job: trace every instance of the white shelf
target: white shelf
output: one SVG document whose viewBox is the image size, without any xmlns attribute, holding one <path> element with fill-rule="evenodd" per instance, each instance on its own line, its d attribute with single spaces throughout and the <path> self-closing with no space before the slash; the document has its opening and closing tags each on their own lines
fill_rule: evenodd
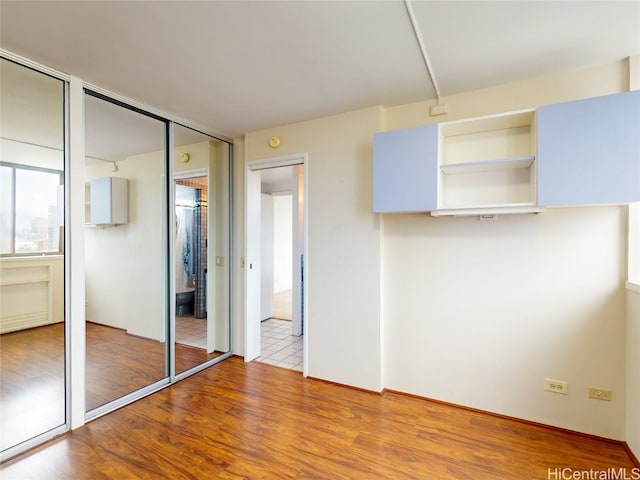
<svg viewBox="0 0 640 480">
<path fill-rule="evenodd" d="M 434 216 L 445 214 L 437 212 L 451 212 L 468 214 L 530 213 L 529 208 L 536 204 L 536 164 L 535 111 L 528 110 L 453 122 L 440 125 L 438 196 L 438 207 Z M 523 212 L 516 209 L 526 208 Z"/>
<path fill-rule="evenodd" d="M 485 160 L 445 164 L 440 165 L 441 172 L 446 175 L 468 173 L 484 172 L 497 170 L 514 169 L 522 169 L 529 168 L 535 160 L 535 155 L 487 160 Z"/>
<path fill-rule="evenodd" d="M 472 216 L 489 215 L 512 214 L 536 214 L 542 212 L 544 209 L 532 203 L 516 203 L 514 204 L 504 204 L 492 205 L 476 206 L 468 208 L 441 209 L 430 212 L 431 216 L 435 217 L 444 216 Z"/>
</svg>

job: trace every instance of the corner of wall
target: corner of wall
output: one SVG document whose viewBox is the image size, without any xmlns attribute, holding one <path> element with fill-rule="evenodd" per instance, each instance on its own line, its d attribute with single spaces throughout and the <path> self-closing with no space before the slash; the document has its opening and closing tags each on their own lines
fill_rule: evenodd
<svg viewBox="0 0 640 480">
<path fill-rule="evenodd" d="M 626 366 L 626 441 L 629 448 L 637 458 L 640 458 L 640 411 L 637 409 L 640 404 L 640 291 L 635 291 L 629 288 L 627 294 Z"/>
<path fill-rule="evenodd" d="M 640 292 L 628 287 L 627 292 L 627 318 L 626 341 L 626 437 L 627 445 L 636 458 L 640 458 L 640 412 L 637 407 L 640 403 Z M 631 246 L 632 238 L 636 238 L 640 243 L 640 227 L 638 219 L 640 215 L 640 204 L 636 204 L 629 207 L 629 245 L 628 249 L 629 261 L 629 275 L 637 275 L 637 263 L 640 259 L 640 250 Z M 628 58 L 629 74 L 629 90 L 640 90 L 640 54 Z"/>
</svg>

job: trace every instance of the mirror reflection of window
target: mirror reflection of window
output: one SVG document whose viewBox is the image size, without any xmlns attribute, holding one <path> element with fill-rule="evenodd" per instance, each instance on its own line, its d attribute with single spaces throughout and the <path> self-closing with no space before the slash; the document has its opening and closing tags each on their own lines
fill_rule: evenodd
<svg viewBox="0 0 640 480">
<path fill-rule="evenodd" d="M 6 452 L 26 441 L 52 431 L 65 429 L 65 375 L 64 352 L 65 347 L 64 308 L 63 198 L 64 168 L 64 106 L 65 84 L 60 80 L 5 59 L 0 59 L 0 273 L 2 280 L 0 295 L 0 451 Z"/>
</svg>

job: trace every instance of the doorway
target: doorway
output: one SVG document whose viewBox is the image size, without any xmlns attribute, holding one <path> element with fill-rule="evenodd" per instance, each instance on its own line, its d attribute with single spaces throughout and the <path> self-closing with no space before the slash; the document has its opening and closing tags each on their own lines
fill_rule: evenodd
<svg viewBox="0 0 640 480">
<path fill-rule="evenodd" d="M 219 360 L 230 351 L 230 265 L 231 214 L 230 203 L 230 150 L 228 145 L 210 136 L 177 124 L 174 128 L 172 236 L 171 246 L 173 270 L 172 295 L 172 316 L 171 337 L 173 341 L 175 374 L 176 378 L 182 378 Z"/>
<path fill-rule="evenodd" d="M 246 170 L 246 250 L 245 270 L 246 280 L 245 361 L 255 360 L 286 368 L 303 371 L 306 376 L 306 335 L 304 265 L 306 254 L 306 227 L 305 176 L 306 154 L 249 163 Z"/>
<path fill-rule="evenodd" d="M 174 258 L 176 263 L 175 270 L 176 306 L 175 343 L 199 349 L 204 349 L 211 353 L 207 345 L 207 309 L 206 286 L 207 258 L 207 207 L 206 203 L 208 176 L 194 176 L 175 180 L 175 224 L 176 233 Z"/>
</svg>

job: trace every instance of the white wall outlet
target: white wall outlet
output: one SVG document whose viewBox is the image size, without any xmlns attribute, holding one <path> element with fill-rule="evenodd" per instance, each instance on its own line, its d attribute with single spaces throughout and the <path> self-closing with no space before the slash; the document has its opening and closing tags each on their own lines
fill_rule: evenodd
<svg viewBox="0 0 640 480">
<path fill-rule="evenodd" d="M 216 266 L 224 266 L 224 257 L 220 256 L 216 256 Z"/>
<path fill-rule="evenodd" d="M 612 401 L 612 391 L 610 390 L 598 388 L 590 387 L 589 386 L 588 393 L 589 398 L 607 401 Z"/>
<path fill-rule="evenodd" d="M 545 385 L 544 390 L 548 391 L 561 394 L 568 395 L 568 382 L 555 380 L 551 379 L 545 379 Z"/>
</svg>

